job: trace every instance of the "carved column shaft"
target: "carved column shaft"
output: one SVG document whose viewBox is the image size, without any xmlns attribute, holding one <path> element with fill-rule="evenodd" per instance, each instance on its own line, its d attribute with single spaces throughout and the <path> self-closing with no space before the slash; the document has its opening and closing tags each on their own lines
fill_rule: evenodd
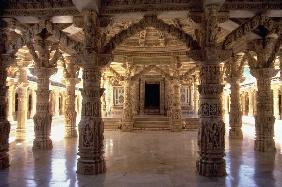
<svg viewBox="0 0 282 187">
<path fill-rule="evenodd" d="M 279 108 L 280 107 L 279 104 L 279 90 L 276 86 L 274 89 L 273 87 L 273 98 L 274 106 L 273 104 L 274 111 L 274 115 L 276 119 L 280 119 Z"/>
<path fill-rule="evenodd" d="M 124 83 L 124 100 L 123 111 L 122 124 L 123 122 L 122 129 L 124 131 L 131 131 L 133 128 L 133 123 L 132 100 L 132 96 L 131 91 L 132 93 L 131 87 L 132 81 L 128 78 Z"/>
<path fill-rule="evenodd" d="M 10 82 L 12 83 L 9 83 L 7 97 L 8 95 L 8 102 L 7 117 L 8 121 L 14 121 L 13 116 L 14 103 L 15 91 L 15 87 L 14 83 Z"/>
<path fill-rule="evenodd" d="M 232 138 L 241 139 L 243 138 L 242 129 L 241 131 L 242 123 L 242 114 L 240 100 L 240 77 L 233 77 L 232 81 L 230 81 L 230 86 L 231 84 L 230 90 L 231 88 L 230 101 L 230 107 L 229 126 L 230 124 L 229 137 Z"/>
<path fill-rule="evenodd" d="M 277 73 L 274 69 L 275 68 L 261 68 L 259 69 L 252 70 L 252 74 L 256 77 L 257 81 L 257 112 L 255 116 L 256 126 L 256 127 L 255 150 L 264 152 L 267 151 L 271 151 L 275 150 L 275 143 L 273 138 L 274 136 L 274 125 L 275 119 L 273 111 L 273 93 L 271 89 L 271 80 L 273 76 Z"/>
<path fill-rule="evenodd" d="M 104 156 L 104 135 L 103 137 L 104 129 L 104 124 L 102 120 L 101 111 L 101 97 L 104 91 L 101 87 L 101 69 L 99 60 L 99 53 L 98 55 L 100 40 L 100 35 L 97 14 L 93 11 L 84 11 L 84 30 L 85 34 L 83 62 L 83 78 L 82 103 L 81 120 L 79 124 L 79 147 L 78 154 L 79 156 L 77 164 L 77 173 L 85 175 L 91 175 L 103 173 L 106 171 Z"/>
<path fill-rule="evenodd" d="M 104 138 L 103 134 L 104 130 L 104 126 L 101 115 L 101 102 L 100 98 L 104 91 L 100 87 L 101 76 L 101 72 L 100 67 L 94 66 L 89 63 L 84 65 L 83 76 L 83 84 L 82 97 L 83 95 L 82 105 L 81 120 L 79 124 L 79 150 L 78 155 L 80 156 L 78 160 L 77 167 L 77 174 L 90 175 L 104 173 L 106 170 L 104 156 L 104 146 L 103 142 Z"/>
<path fill-rule="evenodd" d="M 174 79 L 172 85 L 172 89 L 173 97 L 171 98 L 172 100 L 172 111 L 171 115 L 172 123 L 171 130 L 174 131 L 181 131 L 182 129 L 182 116 L 181 103 L 180 94 L 181 96 L 180 89 L 180 81 L 178 79 Z"/>
<path fill-rule="evenodd" d="M 9 54 L 5 54 L 6 52 L 7 36 L 5 30 L 5 29 L 7 25 L 4 21 L 0 19 L 0 39 L 1 37 L 0 44 L 0 169 L 4 169 L 9 167 L 9 157 L 8 153 L 9 149 L 9 142 L 10 124 L 8 120 L 7 119 L 7 101 L 6 97 L 7 91 L 6 81 L 7 77 L 7 73 L 6 69 L 11 58 Z"/>
<path fill-rule="evenodd" d="M 34 69 L 34 72 L 37 77 L 36 106 L 36 113 L 33 118 L 34 122 L 35 140 L 34 138 L 33 145 L 33 149 L 37 150 L 38 149 L 52 149 L 52 142 L 50 138 L 51 129 L 52 117 L 52 116 L 49 110 L 49 97 L 50 93 L 49 86 L 50 81 L 49 79 L 52 74 L 57 70 L 53 68 L 38 67 Z"/>
<path fill-rule="evenodd" d="M 77 137 L 76 123 L 76 119 L 77 115 L 75 108 L 75 87 L 78 81 L 76 78 L 66 78 L 66 94 L 64 111 L 64 115 L 65 133 L 65 137 L 69 138 L 72 137 Z"/>
<path fill-rule="evenodd" d="M 205 41 L 204 48 L 201 52 L 204 56 L 203 60 L 205 61 L 200 64 L 200 84 L 198 88 L 200 96 L 200 106 L 199 110 L 200 126 L 198 133 L 199 158 L 196 163 L 197 171 L 200 175 L 217 177 L 226 175 L 224 155 L 225 155 L 225 125 L 223 121 L 222 104 L 221 96 L 223 91 L 222 78 L 222 68 L 220 64 L 220 56 L 225 52 L 216 48 L 218 31 L 218 12 L 221 5 L 216 3 L 212 3 L 209 1 L 204 1 L 205 19 L 204 25 L 205 29 Z"/>
<path fill-rule="evenodd" d="M 7 103 L 6 94 L 7 90 L 6 83 L 7 75 L 6 68 L 4 65 L 4 60 L 2 57 L 0 67 L 0 169 L 4 169 L 8 167 L 9 167 L 9 157 L 8 153 L 9 147 L 9 138 L 10 128 L 10 124 L 7 119 L 6 113 L 7 107 Z"/>
</svg>

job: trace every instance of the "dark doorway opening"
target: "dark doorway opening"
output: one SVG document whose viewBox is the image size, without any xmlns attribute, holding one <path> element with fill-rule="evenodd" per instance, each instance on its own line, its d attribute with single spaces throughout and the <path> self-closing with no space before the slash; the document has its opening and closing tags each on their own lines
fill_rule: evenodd
<svg viewBox="0 0 282 187">
<path fill-rule="evenodd" d="M 160 84 L 147 84 L 146 82 L 145 87 L 145 108 L 148 109 L 159 109 L 160 107 Z"/>
</svg>

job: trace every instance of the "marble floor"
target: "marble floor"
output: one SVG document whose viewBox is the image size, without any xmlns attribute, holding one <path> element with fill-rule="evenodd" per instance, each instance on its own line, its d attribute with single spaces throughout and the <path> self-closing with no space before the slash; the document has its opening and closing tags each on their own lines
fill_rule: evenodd
<svg viewBox="0 0 282 187">
<path fill-rule="evenodd" d="M 62 134 L 63 126 L 63 122 L 61 118 L 53 119 L 52 132 L 52 136 L 54 147 L 52 151 L 32 151 L 32 132 L 25 142 L 15 142 L 11 137 L 10 151 L 11 165 L 9 169 L 0 172 L 0 186 L 21 187 L 30 186 L 47 187 L 51 186 L 58 187 L 93 186 L 98 187 L 102 186 L 111 187 L 168 187 L 172 186 L 179 187 L 189 186 L 204 187 L 218 187 L 222 186 L 233 187 L 263 187 L 282 186 L 282 160 L 281 143 L 277 140 L 277 149 L 276 153 L 259 153 L 253 151 L 253 147 L 254 125 L 250 123 L 243 126 L 244 134 L 244 140 L 228 141 L 228 133 L 226 136 L 226 160 L 227 176 L 222 178 L 209 178 L 198 176 L 195 171 L 195 161 L 197 157 L 197 131 L 190 132 L 148 131 L 137 131 L 130 133 L 115 131 L 105 131 L 105 155 L 108 173 L 96 176 L 84 176 L 76 175 L 77 143 L 77 139 L 63 139 Z M 281 129 L 282 124 L 280 121 L 275 128 Z M 28 128 L 32 130 L 32 124 Z"/>
</svg>

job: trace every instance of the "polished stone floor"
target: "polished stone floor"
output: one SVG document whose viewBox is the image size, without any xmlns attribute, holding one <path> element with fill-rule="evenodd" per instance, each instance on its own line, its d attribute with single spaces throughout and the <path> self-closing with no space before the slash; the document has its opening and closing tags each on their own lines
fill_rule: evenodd
<svg viewBox="0 0 282 187">
<path fill-rule="evenodd" d="M 226 157 L 227 176 L 222 178 L 209 178 L 198 176 L 195 171 L 195 161 L 197 157 L 197 132 L 188 132 L 150 131 L 138 131 L 130 133 L 115 131 L 105 131 L 105 155 L 107 166 L 107 173 L 99 176 L 76 176 L 77 143 L 77 139 L 62 139 L 63 122 L 61 117 L 53 120 L 52 131 L 52 136 L 54 147 L 52 151 L 32 151 L 32 133 L 27 137 L 27 141 L 20 143 L 15 141 L 11 138 L 10 152 L 11 158 L 11 165 L 8 170 L 0 171 L 0 186 L 22 187 L 29 186 L 49 187 L 50 186 L 58 187 L 93 186 L 98 187 L 102 186 L 111 187 L 164 187 L 169 186 L 182 187 L 186 186 L 209 187 L 218 187 L 222 186 L 233 187 L 251 187 L 259 186 L 263 187 L 282 186 L 282 163 L 281 140 L 277 140 L 277 149 L 276 153 L 258 153 L 253 151 L 253 147 L 254 125 L 250 123 L 243 126 L 244 134 L 244 141 L 228 141 L 228 133 L 226 136 Z M 277 130 L 281 130 L 282 122 L 277 122 L 275 128 Z M 32 124 L 27 128 L 32 129 Z M 253 119 L 244 119 L 251 121 Z"/>
</svg>

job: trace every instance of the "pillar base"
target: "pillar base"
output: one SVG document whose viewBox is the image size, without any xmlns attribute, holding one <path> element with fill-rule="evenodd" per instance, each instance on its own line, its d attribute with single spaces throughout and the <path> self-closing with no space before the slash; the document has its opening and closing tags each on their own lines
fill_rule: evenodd
<svg viewBox="0 0 282 187">
<path fill-rule="evenodd" d="M 276 150 L 275 145 L 275 143 L 273 139 L 265 139 L 257 140 L 256 138 L 254 148 L 255 151 L 264 152 L 274 152 Z"/>
<path fill-rule="evenodd" d="M 232 127 L 229 131 L 229 138 L 232 139 L 243 139 L 243 134 L 241 129 L 232 129 Z"/>
<path fill-rule="evenodd" d="M 64 137 L 67 138 L 75 138 L 79 135 L 77 135 L 77 130 L 75 129 L 67 129 L 69 130 L 65 129 Z"/>
<path fill-rule="evenodd" d="M 21 141 L 26 139 L 26 129 L 16 129 L 16 141 Z"/>
<path fill-rule="evenodd" d="M 9 155 L 6 153 L 2 154 L 0 154 L 0 170 L 2 170 L 8 168 L 10 164 L 9 163 Z"/>
<path fill-rule="evenodd" d="M 121 131 L 125 132 L 129 132 L 133 131 L 133 122 L 122 122 Z"/>
<path fill-rule="evenodd" d="M 214 160 L 214 159 L 209 160 L 205 159 L 198 159 L 196 163 L 197 173 L 202 176 L 211 177 L 221 177 L 226 175 L 225 164 L 225 160 L 223 159 L 218 159 Z"/>
<path fill-rule="evenodd" d="M 77 174 L 86 175 L 96 175 L 107 172 L 106 171 L 105 159 L 97 160 L 93 161 L 87 160 L 78 159 L 77 168 Z"/>
<path fill-rule="evenodd" d="M 51 150 L 53 148 L 52 141 L 50 138 L 48 139 L 34 139 L 33 144 L 33 150 Z"/>
</svg>

